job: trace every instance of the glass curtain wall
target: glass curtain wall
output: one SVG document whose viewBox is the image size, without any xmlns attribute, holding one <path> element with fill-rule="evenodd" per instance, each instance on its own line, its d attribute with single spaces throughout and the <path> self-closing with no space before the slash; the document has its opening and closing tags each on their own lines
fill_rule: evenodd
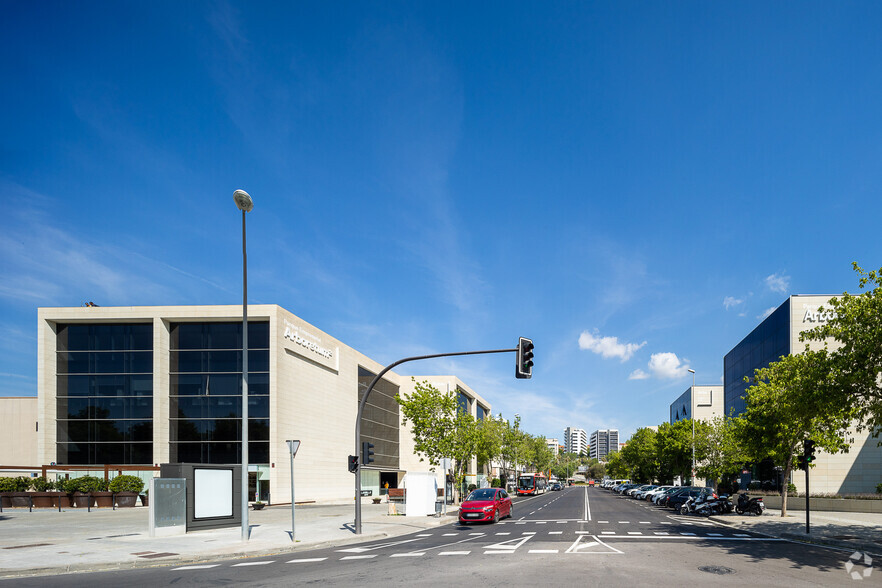
<svg viewBox="0 0 882 588">
<path fill-rule="evenodd" d="M 369 464 L 373 467 L 398 470 L 399 466 L 399 406 L 395 398 L 399 391 L 399 387 L 382 378 L 371 392 L 362 414 L 361 429 L 361 441 L 374 443 L 374 463 Z M 359 403 L 375 375 L 368 370 L 359 366 L 358 373 L 358 399 Z"/>
<path fill-rule="evenodd" d="M 242 322 L 178 323 L 170 325 L 170 462 L 216 464 L 241 463 L 242 371 Z M 248 410 L 249 464 L 269 464 L 269 322 L 248 322 L 249 356 Z"/>
<path fill-rule="evenodd" d="M 56 463 L 68 465 L 130 464 L 134 465 L 153 464 L 153 349 L 153 324 L 73 324 L 57 326 L 56 409 L 57 440 Z"/>
</svg>

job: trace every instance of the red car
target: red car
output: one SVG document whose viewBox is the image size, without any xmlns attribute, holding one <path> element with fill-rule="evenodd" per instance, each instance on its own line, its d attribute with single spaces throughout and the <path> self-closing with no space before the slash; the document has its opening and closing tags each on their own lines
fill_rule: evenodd
<svg viewBox="0 0 882 588">
<path fill-rule="evenodd" d="M 464 523 L 480 521 L 485 522 L 496 522 L 501 518 L 512 517 L 512 500 L 506 492 L 499 488 L 481 488 L 473 491 L 461 505 L 459 511 L 459 523 Z"/>
</svg>

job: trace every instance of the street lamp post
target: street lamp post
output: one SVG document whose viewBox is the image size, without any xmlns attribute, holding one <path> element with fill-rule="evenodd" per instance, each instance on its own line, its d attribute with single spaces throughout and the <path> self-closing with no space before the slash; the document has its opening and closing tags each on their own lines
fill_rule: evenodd
<svg viewBox="0 0 882 588">
<path fill-rule="evenodd" d="M 694 395 L 695 391 L 695 370 L 691 369 L 687 369 L 688 372 L 692 373 L 693 379 L 692 387 L 690 390 L 690 418 L 692 422 L 692 478 L 691 482 L 694 487 L 695 483 L 695 417 L 694 413 L 695 403 Z"/>
<path fill-rule="evenodd" d="M 243 346 L 242 359 L 242 467 L 241 500 L 241 517 L 242 523 L 241 536 L 243 541 L 248 541 L 250 533 L 248 511 L 248 418 L 248 341 L 247 318 L 247 265 L 246 242 L 246 213 L 253 209 L 253 201 L 249 194 L 242 190 L 235 190 L 234 195 L 234 200 L 237 206 L 242 212 L 242 240 L 243 262 L 243 311 L 242 342 Z"/>
</svg>

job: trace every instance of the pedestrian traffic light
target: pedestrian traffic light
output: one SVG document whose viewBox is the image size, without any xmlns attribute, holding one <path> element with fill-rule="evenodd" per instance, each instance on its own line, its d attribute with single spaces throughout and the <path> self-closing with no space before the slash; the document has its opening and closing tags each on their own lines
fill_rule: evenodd
<svg viewBox="0 0 882 588">
<path fill-rule="evenodd" d="M 521 379 L 530 379 L 532 375 L 533 361 L 534 352 L 533 354 L 534 344 L 531 340 L 520 336 L 517 349 L 516 378 Z"/>
<path fill-rule="evenodd" d="M 372 443 L 366 442 L 362 442 L 362 465 L 366 465 L 374 462 L 374 457 L 373 459 L 374 452 L 373 450 L 374 446 Z"/>
<path fill-rule="evenodd" d="M 805 455 L 799 455 L 798 458 L 798 469 L 807 471 L 808 467 L 808 464 Z"/>
<path fill-rule="evenodd" d="M 807 463 L 812 463 L 815 459 L 815 442 L 809 438 L 804 441 L 804 454 Z"/>
<path fill-rule="evenodd" d="M 349 472 L 354 473 L 357 471 L 358 463 L 358 456 L 350 455 L 348 457 L 348 466 Z"/>
</svg>

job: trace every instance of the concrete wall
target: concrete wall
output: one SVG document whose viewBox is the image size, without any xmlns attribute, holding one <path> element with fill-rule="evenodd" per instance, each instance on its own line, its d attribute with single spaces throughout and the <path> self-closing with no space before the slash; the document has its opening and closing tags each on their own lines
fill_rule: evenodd
<svg viewBox="0 0 882 588">
<path fill-rule="evenodd" d="M 31 466 L 37 463 L 38 412 L 38 397 L 1 397 L 0 402 L 0 465 L 9 466 Z M 0 470 L 0 476 L 6 475 Z"/>
</svg>

